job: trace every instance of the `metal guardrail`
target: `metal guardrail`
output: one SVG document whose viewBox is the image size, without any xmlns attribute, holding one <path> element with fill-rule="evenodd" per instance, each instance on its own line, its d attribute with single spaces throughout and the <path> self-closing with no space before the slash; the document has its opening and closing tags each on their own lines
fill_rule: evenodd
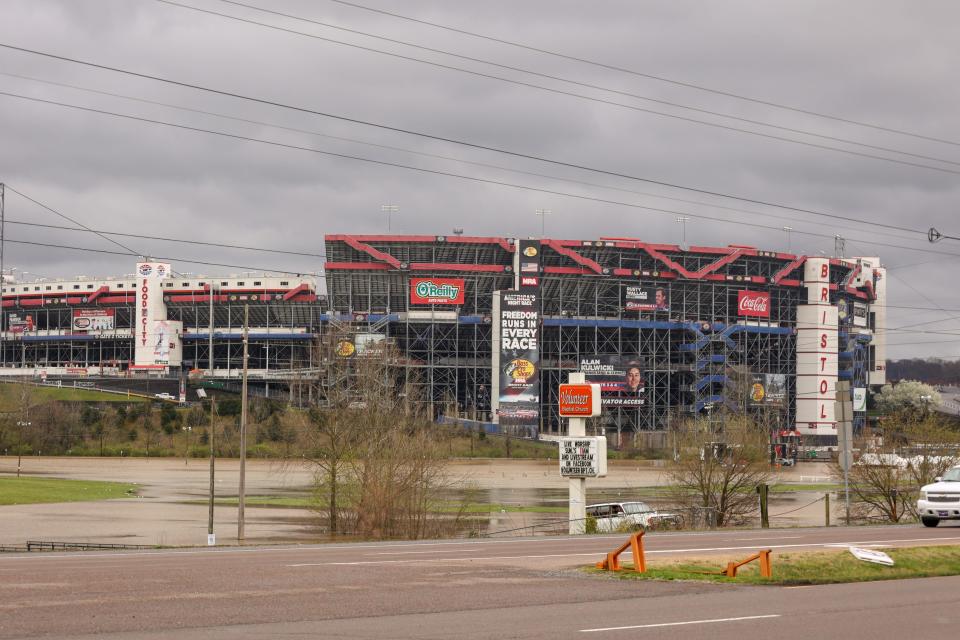
<svg viewBox="0 0 960 640">
<path fill-rule="evenodd" d="M 43 541 L 27 541 L 25 550 L 29 552 L 36 551 L 91 550 L 126 550 L 147 549 L 152 547 L 144 545 L 131 545 L 125 544 L 103 543 L 73 542 Z"/>
</svg>

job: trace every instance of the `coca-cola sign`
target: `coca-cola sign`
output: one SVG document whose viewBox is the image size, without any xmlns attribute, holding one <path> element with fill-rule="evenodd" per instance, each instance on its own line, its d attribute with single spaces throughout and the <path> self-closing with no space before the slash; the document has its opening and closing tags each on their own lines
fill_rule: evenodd
<svg viewBox="0 0 960 640">
<path fill-rule="evenodd" d="M 738 292 L 738 316 L 759 317 L 770 318 L 770 292 L 762 292 L 742 290 Z"/>
</svg>

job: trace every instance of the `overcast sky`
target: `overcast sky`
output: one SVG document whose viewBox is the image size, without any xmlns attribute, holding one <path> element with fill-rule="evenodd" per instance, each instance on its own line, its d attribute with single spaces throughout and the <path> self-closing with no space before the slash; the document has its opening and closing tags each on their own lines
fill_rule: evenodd
<svg viewBox="0 0 960 640">
<path fill-rule="evenodd" d="M 960 346 L 960 294 L 956 285 L 960 241 L 926 242 L 929 226 L 960 237 L 960 86 L 956 81 L 960 4 L 950 1 L 736 1 L 540 0 L 534 1 L 356 0 L 365 6 L 638 72 L 630 73 L 540 53 L 326 0 L 243 0 L 247 5 L 550 76 L 545 78 L 214 0 L 181 0 L 183 4 L 377 50 L 535 85 L 524 86 L 148 0 L 3 0 L 0 4 L 0 42 L 335 115 L 645 179 L 915 230 L 911 232 L 835 219 L 551 164 L 220 95 L 0 48 L 0 91 L 290 145 L 529 187 L 521 189 L 146 123 L 0 95 L 0 181 L 93 229 L 322 254 L 324 233 L 385 233 L 384 203 L 400 206 L 391 223 L 394 233 L 444 234 L 459 226 L 469 235 L 539 236 L 537 209 L 549 209 L 547 236 L 578 239 L 625 235 L 655 242 L 680 242 L 679 214 L 687 215 L 686 238 L 691 245 L 748 244 L 762 248 L 834 255 L 834 233 L 846 236 L 846 255 L 878 255 L 890 269 L 890 327 L 930 323 L 891 333 L 891 357 L 957 356 Z M 92 234 L 26 227 L 12 223 L 72 224 L 8 191 L 5 263 L 21 279 L 131 273 L 136 258 L 12 243 L 21 240 L 123 252 L 122 248 Z M 114 237 L 135 252 L 171 258 L 179 272 L 229 274 L 255 269 L 319 272 L 324 259 Z M 652 79 L 645 74 L 913 134 L 898 133 L 793 111 Z M 751 123 L 641 99 L 648 98 L 755 121 Z M 808 143 L 804 145 L 733 131 L 730 127 Z M 188 259 L 236 265 L 228 268 L 188 263 Z M 217 114 L 200 114 L 143 100 Z M 698 215 L 748 224 L 697 219 Z"/>
</svg>

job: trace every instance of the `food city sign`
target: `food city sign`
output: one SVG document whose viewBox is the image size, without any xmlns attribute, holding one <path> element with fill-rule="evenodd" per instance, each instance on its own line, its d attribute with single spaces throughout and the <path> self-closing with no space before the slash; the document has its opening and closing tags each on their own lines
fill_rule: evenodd
<svg viewBox="0 0 960 640">
<path fill-rule="evenodd" d="M 601 393 L 599 384 L 561 384 L 559 388 L 559 413 L 561 417 L 592 417 L 599 416 L 601 412 Z"/>
<path fill-rule="evenodd" d="M 759 317 L 770 318 L 770 293 L 744 290 L 738 291 L 738 315 L 750 317 Z"/>
<path fill-rule="evenodd" d="M 137 290 L 136 317 L 135 366 L 142 366 L 155 365 L 156 356 L 155 351 L 157 336 L 156 321 L 166 320 L 166 309 L 163 299 L 161 288 L 162 280 L 170 276 L 171 268 L 170 264 L 165 263 L 143 262 L 137 264 L 138 284 Z"/>
</svg>

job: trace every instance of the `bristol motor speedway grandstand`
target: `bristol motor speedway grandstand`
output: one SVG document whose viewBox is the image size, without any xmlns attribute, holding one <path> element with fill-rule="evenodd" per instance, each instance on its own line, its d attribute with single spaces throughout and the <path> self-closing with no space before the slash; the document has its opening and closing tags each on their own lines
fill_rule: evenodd
<svg viewBox="0 0 960 640">
<path fill-rule="evenodd" d="M 518 240 L 504 237 L 327 235 L 323 282 L 299 276 L 174 277 L 166 263 L 139 263 L 135 276 L 6 284 L 3 288 L 3 342 L 0 369 L 4 375 L 58 377 L 94 376 L 127 379 L 175 377 L 185 365 L 203 376 L 236 381 L 241 368 L 243 308 L 250 313 L 250 376 L 261 393 L 286 395 L 304 372 L 324 369 L 313 346 L 326 335 L 347 342 L 344 356 L 361 357 L 366 344 L 389 339 L 402 354 L 401 363 L 435 414 L 497 423 L 522 435 L 560 432 L 556 393 L 569 372 L 580 370 L 602 386 L 605 428 L 618 434 L 663 430 L 677 416 L 716 413 L 722 405 L 736 411 L 762 412 L 773 428 L 799 432 L 815 443 L 835 443 L 838 422 L 864 423 L 864 389 L 884 382 L 886 278 L 878 258 L 805 257 L 738 245 L 688 248 L 624 238 L 592 240 Z M 209 328 L 211 302 L 214 322 L 212 360 Z"/>
</svg>

